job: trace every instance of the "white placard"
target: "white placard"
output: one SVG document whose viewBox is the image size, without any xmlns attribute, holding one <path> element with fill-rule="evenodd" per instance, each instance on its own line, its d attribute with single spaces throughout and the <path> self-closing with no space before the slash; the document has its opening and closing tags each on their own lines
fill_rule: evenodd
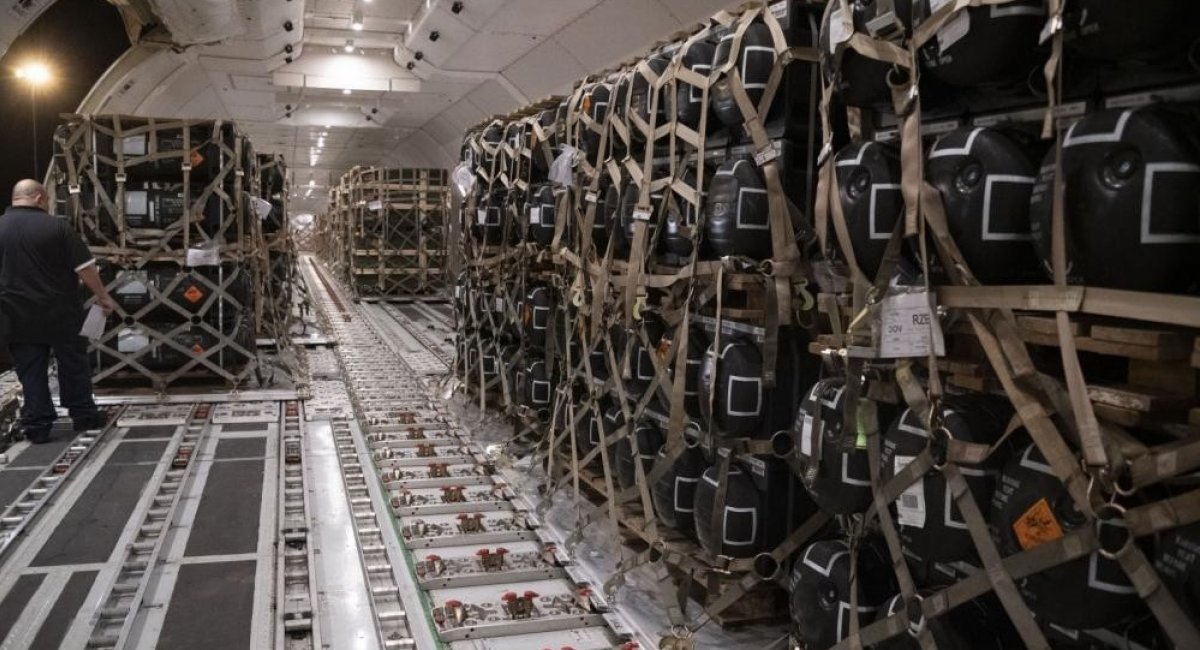
<svg viewBox="0 0 1200 650">
<path fill-rule="evenodd" d="M 132 353 L 140 351 L 150 344 L 149 338 L 141 329 L 133 328 L 126 328 L 118 333 L 117 348 L 119 352 L 128 353 Z"/>
<path fill-rule="evenodd" d="M 481 208 L 477 210 L 477 225 L 486 225 L 487 221 L 487 208 Z"/>
<path fill-rule="evenodd" d="M 268 218 L 272 209 L 271 201 L 257 197 L 252 198 L 254 211 L 260 220 L 264 220 Z"/>
<path fill-rule="evenodd" d="M 218 266 L 220 262 L 220 252 L 218 248 L 214 247 L 207 247 L 205 248 L 188 248 L 186 256 L 186 265 L 190 267 L 207 266 Z"/>
<path fill-rule="evenodd" d="M 373 212 L 381 212 L 383 209 L 383 204 L 381 200 L 373 200 L 368 205 L 368 209 Z"/>
<path fill-rule="evenodd" d="M 91 340 L 98 340 L 103 335 L 107 318 L 102 309 L 99 305 L 93 304 L 90 308 L 86 316 L 80 331 L 79 335 L 87 338 Z"/>
<path fill-rule="evenodd" d="M 932 350 L 936 356 L 945 356 L 944 339 L 933 305 L 933 297 L 925 291 L 915 291 L 888 296 L 881 302 L 881 326 L 879 352 L 880 358 L 927 357 Z"/>
<path fill-rule="evenodd" d="M 926 514 L 923 480 L 919 480 L 907 487 L 897 500 L 898 521 L 902 525 L 923 528 L 925 524 Z M 894 473 L 898 474 L 915 459 L 915 456 L 909 456 L 895 455 L 894 460 Z"/>
<path fill-rule="evenodd" d="M 532 225 L 541 225 L 542 221 L 541 212 L 542 210 L 540 206 L 535 206 L 530 208 L 529 213 L 529 223 Z"/>
<path fill-rule="evenodd" d="M 844 21 L 844 13 L 840 6 L 832 11 L 830 15 L 829 34 L 829 50 L 831 54 L 835 52 L 838 45 L 849 40 L 852 34 L 851 30 Z"/>
<path fill-rule="evenodd" d="M 944 55 L 948 49 L 968 34 L 970 27 L 970 21 L 969 12 L 965 9 L 960 11 L 943 25 L 937 33 L 937 37 L 940 53 Z"/>
<path fill-rule="evenodd" d="M 800 452 L 804 456 L 811 457 L 813 449 L 813 436 L 814 420 L 812 416 L 804 414 L 801 430 Z"/>
</svg>

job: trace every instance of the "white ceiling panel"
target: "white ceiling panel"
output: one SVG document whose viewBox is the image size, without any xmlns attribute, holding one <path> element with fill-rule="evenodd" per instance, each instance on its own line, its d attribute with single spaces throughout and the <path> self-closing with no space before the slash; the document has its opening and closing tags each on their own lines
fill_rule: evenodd
<svg viewBox="0 0 1200 650">
<path fill-rule="evenodd" d="M 711 16 L 724 9 L 736 8 L 742 2 L 725 0 L 657 0 L 666 7 L 677 20 L 685 25 L 704 22 Z"/>
<path fill-rule="evenodd" d="M 424 126 L 422 130 L 432 138 L 439 142 L 444 142 L 456 136 L 457 135 L 461 137 L 462 130 L 457 127 L 451 122 L 442 116 L 439 115 L 428 121 Z"/>
<path fill-rule="evenodd" d="M 509 33 L 487 33 L 474 36 L 445 59 L 444 65 L 452 69 L 474 71 L 493 71 L 505 68 L 520 58 L 544 39 L 537 36 Z"/>
<path fill-rule="evenodd" d="M 518 107 L 518 100 L 496 80 L 488 80 L 467 95 L 467 99 L 485 115 L 489 115 L 509 112 Z"/>
<path fill-rule="evenodd" d="M 556 40 L 567 49 L 590 71 L 596 71 L 607 67 L 645 49 L 654 42 L 662 39 L 680 29 L 682 25 L 667 9 L 656 0 L 606 0 L 558 33 Z"/>
<path fill-rule="evenodd" d="M 589 71 L 576 59 L 574 55 L 559 43 L 556 36 L 546 40 L 533 50 L 507 68 L 502 74 L 526 95 L 535 100 L 550 94 L 566 92 L 574 81 L 586 75 Z"/>
<path fill-rule="evenodd" d="M 543 35 L 550 35 L 569 24 L 597 4 L 597 0 L 555 0 L 548 2 L 544 0 L 509 0 L 504 11 L 498 13 L 492 16 L 485 26 L 486 31 L 497 33 L 513 33 Z"/>
</svg>

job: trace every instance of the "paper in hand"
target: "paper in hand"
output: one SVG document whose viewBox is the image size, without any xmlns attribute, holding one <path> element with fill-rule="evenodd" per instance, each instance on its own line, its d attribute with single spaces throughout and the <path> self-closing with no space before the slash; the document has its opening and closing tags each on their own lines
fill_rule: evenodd
<svg viewBox="0 0 1200 650">
<path fill-rule="evenodd" d="M 94 303 L 90 308 L 86 316 L 80 331 L 80 336 L 86 337 L 91 340 L 97 340 L 103 335 L 107 317 L 101 307 Z"/>
</svg>

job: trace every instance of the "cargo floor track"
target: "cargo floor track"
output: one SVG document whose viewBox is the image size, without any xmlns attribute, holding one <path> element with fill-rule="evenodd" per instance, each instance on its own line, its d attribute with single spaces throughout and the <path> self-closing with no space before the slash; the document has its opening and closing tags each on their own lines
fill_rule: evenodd
<svg viewBox="0 0 1200 650">
<path fill-rule="evenodd" d="M 355 304 L 322 267 L 307 258 L 300 263 L 330 345 L 307 350 L 310 398 L 286 391 L 101 398 L 111 416 L 107 429 L 76 434 L 62 427 L 49 445 L 11 447 L 0 461 L 0 650 L 12 648 L 223 648 L 420 648 L 523 650 L 542 648 L 596 650 L 626 647 L 639 636 L 589 588 L 600 578 L 572 561 L 557 543 L 562 535 L 541 524 L 534 510 L 435 396 L 453 358 L 453 317 L 447 304 Z"/>
</svg>

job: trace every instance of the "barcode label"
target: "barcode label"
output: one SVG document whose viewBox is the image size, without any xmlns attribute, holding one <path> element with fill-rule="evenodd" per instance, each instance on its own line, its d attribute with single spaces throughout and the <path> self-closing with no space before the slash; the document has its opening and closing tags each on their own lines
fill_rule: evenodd
<svg viewBox="0 0 1200 650">
<path fill-rule="evenodd" d="M 918 481 L 906 488 L 897 501 L 898 520 L 901 525 L 919 528 L 924 528 L 926 517 L 926 512 L 923 479 L 919 479 Z M 898 474 L 915 459 L 915 456 L 909 456 L 895 455 L 894 460 L 894 472 Z"/>
</svg>

